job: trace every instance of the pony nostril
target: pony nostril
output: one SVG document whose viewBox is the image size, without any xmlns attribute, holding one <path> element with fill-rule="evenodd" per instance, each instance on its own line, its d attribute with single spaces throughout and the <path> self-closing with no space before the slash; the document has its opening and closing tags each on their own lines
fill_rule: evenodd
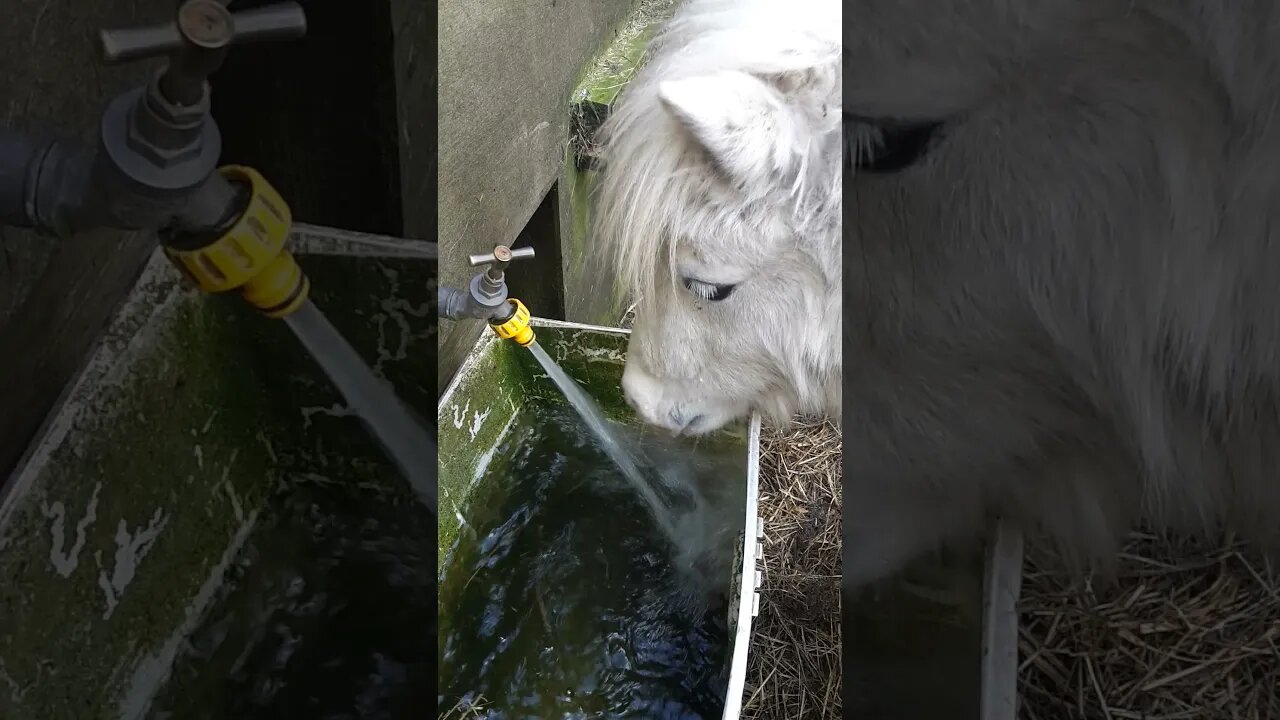
<svg viewBox="0 0 1280 720">
<path fill-rule="evenodd" d="M 681 433 L 684 434 L 696 429 L 704 419 L 706 415 L 698 414 L 688 420 L 681 429 Z"/>
<path fill-rule="evenodd" d="M 673 408 L 668 414 L 670 422 L 670 427 L 673 428 L 673 435 L 679 436 L 697 427 L 704 419 L 706 415 L 699 413 L 687 418 L 681 410 Z"/>
</svg>

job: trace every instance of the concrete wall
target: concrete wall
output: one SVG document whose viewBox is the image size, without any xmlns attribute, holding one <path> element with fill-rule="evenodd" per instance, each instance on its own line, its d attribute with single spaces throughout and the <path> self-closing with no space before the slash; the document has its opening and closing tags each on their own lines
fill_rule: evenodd
<svg viewBox="0 0 1280 720">
<path fill-rule="evenodd" d="M 377 234 L 402 235 L 396 76 L 394 58 L 391 0 L 299 0 L 307 15 L 307 37 L 285 42 L 236 46 L 212 79 L 212 113 L 223 135 L 222 162 L 252 165 L 265 175 L 288 202 L 296 219 L 313 224 Z M 279 0 L 234 0 L 236 10 L 272 4 Z"/>
<path fill-rule="evenodd" d="M 611 41 L 632 7 L 631 0 L 506 0 L 478 3 L 473 0 L 445 0 L 439 4 L 439 177 L 438 204 L 441 282 L 456 286 L 465 283 L 473 273 L 464 257 L 515 240 L 561 176 L 568 141 L 570 96 L 596 53 Z M 442 323 L 439 366 L 441 389 L 455 372 L 462 357 L 483 328 L 480 323 Z M 541 315 L 539 301 L 545 299 L 553 307 L 561 304 L 552 298 L 527 297 L 533 313 Z M 512 285 L 518 283 L 519 266 L 512 266 Z M 558 255 L 558 246 L 548 254 Z"/>
<path fill-rule="evenodd" d="M 391 22 L 394 41 L 394 67 L 397 102 L 400 180 L 404 237 L 435 242 L 437 225 L 436 208 L 437 184 L 436 101 L 438 82 L 438 73 L 433 59 L 437 54 L 436 5 L 420 0 L 390 0 Z"/>
</svg>

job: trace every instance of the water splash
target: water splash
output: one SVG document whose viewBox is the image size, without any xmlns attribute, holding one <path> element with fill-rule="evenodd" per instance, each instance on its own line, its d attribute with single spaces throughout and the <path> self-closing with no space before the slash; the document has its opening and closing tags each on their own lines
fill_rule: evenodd
<svg viewBox="0 0 1280 720">
<path fill-rule="evenodd" d="M 687 574 L 696 577 L 719 544 L 708 518 L 705 500 L 693 483 L 690 474 L 671 462 L 656 466 L 651 473 L 643 473 L 635 457 L 624 445 L 595 402 L 547 353 L 538 343 L 534 341 L 529 348 L 544 370 L 574 408 L 628 483 L 646 505 L 655 521 L 674 548 L 676 565 Z"/>
<path fill-rule="evenodd" d="M 285 317 L 285 321 L 344 397 L 350 410 L 362 419 L 385 451 L 433 514 L 437 507 L 436 467 L 437 459 L 435 444 L 423 424 L 397 396 L 389 384 L 378 378 L 364 361 L 312 302 L 307 301 L 295 312 Z"/>
</svg>

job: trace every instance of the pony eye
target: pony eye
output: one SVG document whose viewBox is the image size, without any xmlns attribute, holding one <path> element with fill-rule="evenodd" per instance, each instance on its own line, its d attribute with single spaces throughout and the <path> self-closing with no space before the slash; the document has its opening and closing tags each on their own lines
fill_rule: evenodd
<svg viewBox="0 0 1280 720">
<path fill-rule="evenodd" d="M 714 302 L 723 300 L 729 297 L 736 287 L 736 284 L 718 284 L 708 283 L 688 278 L 683 278 L 683 282 L 686 288 L 697 297 Z"/>
</svg>

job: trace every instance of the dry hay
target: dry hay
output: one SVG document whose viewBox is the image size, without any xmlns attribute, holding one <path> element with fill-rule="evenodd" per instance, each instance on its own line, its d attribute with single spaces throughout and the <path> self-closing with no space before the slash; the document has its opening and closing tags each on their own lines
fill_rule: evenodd
<svg viewBox="0 0 1280 720">
<path fill-rule="evenodd" d="M 827 422 L 801 422 L 786 431 L 762 430 L 759 509 L 765 528 L 763 575 L 759 616 L 754 620 L 742 716 L 746 720 L 821 720 L 841 717 L 841 626 L 840 601 L 841 541 L 841 439 L 835 427 Z"/>
<path fill-rule="evenodd" d="M 1121 556 L 1117 581 L 1106 583 L 1067 579 L 1054 552 L 1028 544 L 1021 608 L 1020 653 L 1021 720 L 1280 720 L 1280 580 L 1271 565 L 1234 541 L 1196 542 L 1141 533 L 1133 535 Z"/>
</svg>

